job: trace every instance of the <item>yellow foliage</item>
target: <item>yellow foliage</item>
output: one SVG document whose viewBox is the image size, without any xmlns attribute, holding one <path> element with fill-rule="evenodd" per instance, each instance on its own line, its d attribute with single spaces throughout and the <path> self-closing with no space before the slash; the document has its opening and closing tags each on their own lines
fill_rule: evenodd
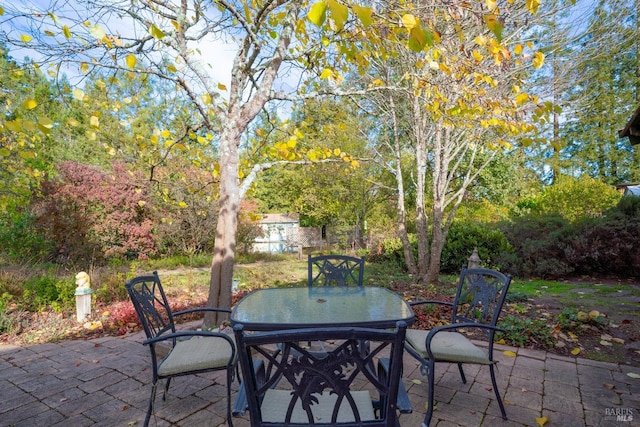
<svg viewBox="0 0 640 427">
<path fill-rule="evenodd" d="M 416 17 L 412 14 L 405 14 L 402 18 L 402 22 L 405 27 L 409 30 L 413 29 L 414 28 L 418 25 L 418 21 Z"/>
</svg>

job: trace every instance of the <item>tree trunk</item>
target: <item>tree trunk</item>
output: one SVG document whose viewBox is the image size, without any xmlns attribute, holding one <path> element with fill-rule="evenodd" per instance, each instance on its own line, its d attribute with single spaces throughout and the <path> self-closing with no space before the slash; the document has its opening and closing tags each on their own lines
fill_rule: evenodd
<svg viewBox="0 0 640 427">
<path fill-rule="evenodd" d="M 231 308 L 231 287 L 233 275 L 236 241 L 237 221 L 240 204 L 240 194 L 238 180 L 238 153 L 237 148 L 240 135 L 235 127 L 229 125 L 222 133 L 220 143 L 220 189 L 219 204 L 220 208 L 216 232 L 211 270 L 210 287 L 207 305 L 211 307 Z M 228 316 L 219 313 L 209 312 L 205 315 L 204 328 L 214 328 L 220 325 Z"/>
<path fill-rule="evenodd" d="M 420 102 L 421 98 L 414 96 L 413 109 L 414 124 L 416 143 L 416 175 L 417 179 L 416 186 L 416 223 L 418 254 L 418 271 L 415 277 L 416 282 L 421 282 L 428 270 L 429 248 L 429 239 L 428 218 L 425 211 L 425 193 L 427 162 L 427 140 L 426 129 L 427 125 L 423 108 Z"/>
<path fill-rule="evenodd" d="M 402 243 L 405 261 L 409 274 L 415 276 L 417 275 L 417 270 L 411 245 L 408 236 L 406 228 L 406 212 L 404 192 L 404 185 L 401 164 L 401 155 L 402 151 L 400 141 L 395 104 L 392 96 L 389 96 L 393 125 L 394 148 L 395 158 L 395 168 L 394 172 L 398 194 L 397 203 L 397 233 Z"/>
</svg>

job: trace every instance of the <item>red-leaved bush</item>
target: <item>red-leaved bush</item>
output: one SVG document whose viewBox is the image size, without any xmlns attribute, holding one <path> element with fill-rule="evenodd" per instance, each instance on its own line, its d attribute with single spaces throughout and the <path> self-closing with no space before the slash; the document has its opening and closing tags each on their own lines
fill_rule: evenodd
<svg viewBox="0 0 640 427">
<path fill-rule="evenodd" d="M 109 257 L 134 259 L 143 259 L 156 253 L 157 249 L 148 193 L 148 181 L 127 170 L 123 163 L 113 163 L 110 173 L 93 166 L 69 161 L 58 165 L 57 175 L 43 183 L 40 197 L 35 204 L 36 223 L 55 244 L 56 252 L 51 258 L 56 261 L 100 262 Z"/>
</svg>

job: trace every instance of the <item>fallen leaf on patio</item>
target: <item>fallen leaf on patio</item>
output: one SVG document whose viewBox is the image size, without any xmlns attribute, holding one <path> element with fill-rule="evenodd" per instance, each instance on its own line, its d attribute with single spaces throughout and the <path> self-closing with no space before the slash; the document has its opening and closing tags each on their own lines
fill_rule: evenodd
<svg viewBox="0 0 640 427">
<path fill-rule="evenodd" d="M 604 387 L 607 389 L 611 390 L 615 389 L 615 385 L 606 383 L 605 382 Z"/>
<path fill-rule="evenodd" d="M 497 344 L 506 344 L 505 340 L 504 339 L 501 339 L 494 342 Z"/>
<path fill-rule="evenodd" d="M 485 387 L 485 391 L 486 390 L 490 392 L 494 390 L 490 387 Z"/>
<path fill-rule="evenodd" d="M 522 387 L 521 391 L 523 392 L 527 392 L 528 390 L 524 387 Z"/>
<path fill-rule="evenodd" d="M 611 342 L 603 340 L 601 340 L 600 343 L 601 345 L 606 346 L 612 346 L 613 344 Z"/>
<path fill-rule="evenodd" d="M 516 357 L 516 353 L 512 351 L 506 350 L 508 351 L 504 351 L 503 354 L 510 357 Z"/>
<path fill-rule="evenodd" d="M 99 343 L 94 343 L 94 348 L 100 347 L 102 345 Z"/>
<path fill-rule="evenodd" d="M 636 373 L 630 372 L 626 374 L 628 375 L 626 376 L 628 376 L 635 379 L 640 379 L 640 375 Z"/>
<path fill-rule="evenodd" d="M 79 361 L 77 361 L 75 365 L 77 367 L 81 365 L 81 362 Z"/>
<path fill-rule="evenodd" d="M 624 344 L 625 342 L 624 340 L 620 338 L 614 338 L 616 337 L 612 338 L 612 341 L 620 344 Z"/>
<path fill-rule="evenodd" d="M 612 336 L 608 334 L 602 334 L 601 336 L 601 340 L 609 341 L 612 340 Z"/>
<path fill-rule="evenodd" d="M 122 410 L 123 411 L 125 411 L 129 409 L 129 406 L 127 405 L 123 405 Z"/>
<path fill-rule="evenodd" d="M 137 423 L 137 421 L 131 421 L 127 424 L 130 426 L 136 425 Z"/>
<path fill-rule="evenodd" d="M 61 397 L 60 402 L 64 402 L 68 400 L 68 398 L 62 398 Z"/>
<path fill-rule="evenodd" d="M 92 363 L 96 364 L 100 363 L 100 360 L 95 359 L 91 361 L 93 362 Z"/>
<path fill-rule="evenodd" d="M 576 355 L 578 355 L 580 352 L 581 351 L 580 348 L 577 347 L 575 348 L 571 351 L 571 354 Z"/>
<path fill-rule="evenodd" d="M 422 381 L 418 379 L 414 379 L 411 381 L 415 384 L 422 384 Z"/>
<path fill-rule="evenodd" d="M 537 417 L 536 420 L 537 425 L 541 427 L 543 426 L 548 422 L 549 418 L 550 417 Z"/>
<path fill-rule="evenodd" d="M 504 398 L 503 399 L 503 403 L 506 405 L 510 405 L 510 401 L 508 399 Z"/>
</svg>

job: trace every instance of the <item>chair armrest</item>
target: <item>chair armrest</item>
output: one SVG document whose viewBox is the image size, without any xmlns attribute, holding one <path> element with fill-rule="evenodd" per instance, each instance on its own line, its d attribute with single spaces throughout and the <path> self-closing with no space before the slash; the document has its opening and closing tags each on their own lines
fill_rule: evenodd
<svg viewBox="0 0 640 427">
<path fill-rule="evenodd" d="M 232 347 L 234 356 L 235 356 L 235 342 L 232 336 L 228 334 L 220 332 L 204 331 L 180 331 L 178 332 L 166 334 L 145 340 L 143 343 L 145 345 L 155 344 L 162 341 L 171 340 L 182 337 L 190 337 L 188 338 L 199 336 L 208 337 L 212 337 L 221 338 L 227 341 Z"/>
<path fill-rule="evenodd" d="M 411 307 L 424 304 L 435 304 L 448 306 L 453 307 L 453 303 L 451 302 L 442 301 L 436 300 L 422 300 L 420 301 L 416 301 L 407 303 L 411 306 Z"/>
<path fill-rule="evenodd" d="M 188 309 L 172 313 L 174 317 L 177 316 L 190 313 L 197 312 L 218 312 L 231 313 L 230 309 L 219 308 L 209 307 L 199 307 L 201 308 L 196 308 Z"/>
</svg>

